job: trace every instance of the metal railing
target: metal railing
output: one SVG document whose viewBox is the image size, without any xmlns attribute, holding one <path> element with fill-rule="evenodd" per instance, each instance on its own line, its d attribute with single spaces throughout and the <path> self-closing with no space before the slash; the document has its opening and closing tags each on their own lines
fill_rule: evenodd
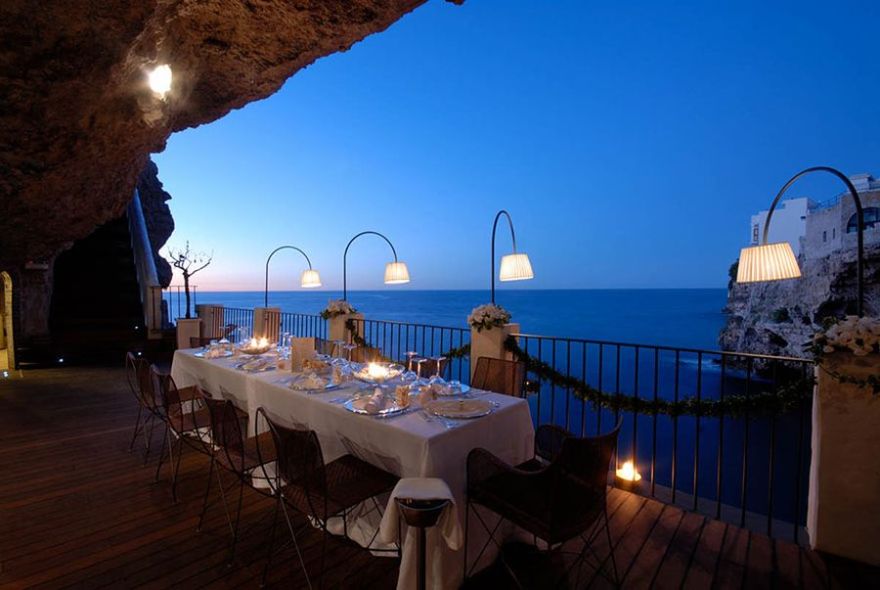
<svg viewBox="0 0 880 590">
<path fill-rule="evenodd" d="M 793 386 L 806 387 L 813 370 L 813 361 L 795 358 L 521 334 L 515 334 L 521 349 L 533 358 L 545 362 L 564 375 L 580 379 L 593 388 L 617 396 L 630 396 L 648 401 L 694 399 L 693 411 L 679 415 L 629 412 L 596 407 L 571 391 L 540 380 L 532 384 L 529 400 L 535 424 L 554 423 L 582 436 L 608 431 L 619 418 L 623 419 L 615 465 L 631 460 L 642 475 L 641 490 L 646 495 L 774 536 L 784 536 L 803 542 L 810 447 L 809 401 L 802 402 L 792 411 L 751 415 L 746 407 L 744 415 L 705 415 L 702 410 L 708 401 L 770 393 L 773 397 Z"/>
<path fill-rule="evenodd" d="M 162 297 L 168 318 L 169 325 L 176 325 L 176 320 L 185 316 L 186 311 L 185 298 L 185 294 L 183 285 L 171 285 L 163 289 Z M 197 285 L 190 285 L 192 310 L 193 316 L 195 313 L 195 307 L 197 303 Z"/>
<path fill-rule="evenodd" d="M 406 352 L 415 352 L 421 357 L 427 358 L 443 356 L 450 351 L 470 344 L 470 329 L 384 320 L 353 319 L 356 333 L 371 346 L 377 348 L 384 357 L 405 363 L 407 359 Z M 447 359 L 444 376 L 467 383 L 470 377 L 470 356 L 466 355 Z"/>
<path fill-rule="evenodd" d="M 320 315 L 283 312 L 281 314 L 281 333 L 288 333 L 293 336 L 298 337 L 314 337 L 323 339 L 327 339 L 327 322 Z"/>
<path fill-rule="evenodd" d="M 232 340 L 237 340 L 238 335 L 236 331 L 240 328 L 246 328 L 249 333 L 253 333 L 254 317 L 254 309 L 248 309 L 223 307 L 223 322 L 224 326 L 233 328 L 230 334 Z"/>
</svg>

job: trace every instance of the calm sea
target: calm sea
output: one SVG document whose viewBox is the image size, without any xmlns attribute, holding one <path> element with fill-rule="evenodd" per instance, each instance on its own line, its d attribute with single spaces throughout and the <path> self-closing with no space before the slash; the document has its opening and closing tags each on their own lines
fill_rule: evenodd
<svg viewBox="0 0 880 590">
<path fill-rule="evenodd" d="M 716 349 L 718 336 L 725 320 L 722 310 L 726 302 L 726 289 L 645 289 L 641 290 L 502 290 L 496 292 L 496 302 L 510 311 L 524 333 L 692 348 Z M 380 291 L 350 291 L 348 300 L 369 319 L 400 321 L 466 328 L 466 317 L 474 307 L 489 301 L 489 291 L 422 291 L 389 289 Z M 269 293 L 269 303 L 287 312 L 318 314 L 326 305 L 328 300 L 341 298 L 341 292 L 325 291 L 274 291 Z M 263 305 L 263 292 L 197 292 L 197 302 L 222 304 L 227 307 L 250 308 Z M 179 315 L 176 296 L 171 296 L 171 315 Z"/>
</svg>

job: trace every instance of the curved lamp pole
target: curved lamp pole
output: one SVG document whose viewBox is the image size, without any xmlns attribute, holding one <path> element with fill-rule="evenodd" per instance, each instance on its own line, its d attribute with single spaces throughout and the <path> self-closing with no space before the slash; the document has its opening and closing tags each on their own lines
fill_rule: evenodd
<svg viewBox="0 0 880 590">
<path fill-rule="evenodd" d="M 347 254 L 352 243 L 358 238 L 365 235 L 374 235 L 383 239 L 391 248 L 395 260 L 386 265 L 385 276 L 384 280 L 385 284 L 401 284 L 410 282 L 408 270 L 405 263 L 399 262 L 395 248 L 389 239 L 384 235 L 376 231 L 368 230 L 359 233 L 352 237 L 345 248 L 343 260 L 343 300 L 347 300 Z"/>
<path fill-rule="evenodd" d="M 303 276 L 301 282 L 301 286 L 307 288 L 320 287 L 321 283 L 317 272 L 312 267 L 310 260 L 304 251 L 297 247 L 289 245 L 285 245 L 277 248 L 270 253 L 266 261 L 265 276 L 264 307 L 268 307 L 269 264 L 273 256 L 278 252 L 285 249 L 289 249 L 296 250 L 304 256 L 308 265 L 308 274 Z"/>
<path fill-rule="evenodd" d="M 768 244 L 769 227 L 773 212 L 784 193 L 801 177 L 814 172 L 828 172 L 842 181 L 855 202 L 857 219 L 857 314 L 862 317 L 864 308 L 864 220 L 862 203 L 856 189 L 848 177 L 838 170 L 827 166 L 817 166 L 803 170 L 792 177 L 782 188 L 776 196 L 772 203 L 765 221 L 761 245 L 756 247 L 743 248 L 740 259 L 737 282 L 750 282 L 780 280 L 786 278 L 794 278 L 799 275 L 791 276 L 781 276 L 777 273 L 773 263 L 768 264 L 758 256 L 753 256 L 758 250 L 780 246 L 780 244 Z M 742 262 L 744 258 L 756 264 L 750 275 L 741 280 L 741 273 L 749 274 L 748 270 L 744 271 Z M 786 241 L 783 246 L 788 246 L 787 253 L 781 255 L 790 258 L 794 265 L 798 265 L 789 246 Z"/>
<path fill-rule="evenodd" d="M 515 233 L 511 217 L 507 211 L 502 209 L 496 214 L 493 225 L 491 241 L 491 303 L 495 304 L 495 241 L 498 222 L 503 214 L 506 218 L 509 225 L 513 246 L 513 253 L 502 257 L 499 280 L 504 281 L 529 280 L 534 277 L 530 261 L 526 253 L 517 253 Z"/>
</svg>

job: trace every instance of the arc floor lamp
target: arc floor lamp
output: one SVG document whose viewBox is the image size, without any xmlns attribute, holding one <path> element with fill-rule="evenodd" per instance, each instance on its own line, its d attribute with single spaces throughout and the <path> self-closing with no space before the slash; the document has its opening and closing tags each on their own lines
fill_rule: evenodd
<svg viewBox="0 0 880 590">
<path fill-rule="evenodd" d="M 856 189 L 848 177 L 838 170 L 827 166 L 816 166 L 804 170 L 794 175 L 782 188 L 773 201 L 766 217 L 761 245 L 746 247 L 741 250 L 737 274 L 737 283 L 761 282 L 797 278 L 801 277 L 801 271 L 797 260 L 788 242 L 768 243 L 770 221 L 775 208 L 783 195 L 799 178 L 814 172 L 826 172 L 832 174 L 843 182 L 855 203 L 857 219 L 857 314 L 862 317 L 864 310 L 864 216 L 861 200 Z"/>
<path fill-rule="evenodd" d="M 384 279 L 384 284 L 402 284 L 410 282 L 410 276 L 406 264 L 398 260 L 396 250 L 390 240 L 384 235 L 376 231 L 368 230 L 356 234 L 348 243 L 345 249 L 343 259 L 343 300 L 347 300 L 347 254 L 353 242 L 360 237 L 366 235 L 374 235 L 383 239 L 391 248 L 394 260 L 386 264 Z"/>
<path fill-rule="evenodd" d="M 491 303 L 495 304 L 495 246 L 497 226 L 502 215 L 507 218 L 513 245 L 513 252 L 502 257 L 499 273 L 499 280 L 503 282 L 511 281 L 528 280 L 534 278 L 532 267 L 528 255 L 521 252 L 517 252 L 515 232 L 510 214 L 502 209 L 496 214 L 493 225 L 491 241 Z"/>
<path fill-rule="evenodd" d="M 310 259 L 303 250 L 295 246 L 285 245 L 277 248 L 270 253 L 267 259 L 265 269 L 265 280 L 264 303 L 264 307 L 268 307 L 269 266 L 270 261 L 275 254 L 282 250 L 289 249 L 296 250 L 304 256 L 308 265 L 308 269 L 304 270 L 301 275 L 301 287 L 306 288 L 316 288 L 322 285 L 318 271 L 313 269 Z"/>
</svg>

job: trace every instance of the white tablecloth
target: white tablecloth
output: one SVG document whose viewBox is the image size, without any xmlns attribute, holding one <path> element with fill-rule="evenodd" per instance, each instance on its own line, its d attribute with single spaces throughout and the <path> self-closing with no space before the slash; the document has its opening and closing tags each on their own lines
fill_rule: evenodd
<svg viewBox="0 0 880 590">
<path fill-rule="evenodd" d="M 233 368 L 241 358 L 206 360 L 193 356 L 196 350 L 180 350 L 175 353 L 171 374 L 178 388 L 197 384 L 214 397 L 229 399 L 254 418 L 257 407 L 263 407 L 272 419 L 283 425 L 307 427 L 318 434 L 326 463 L 348 452 L 401 477 L 437 477 L 446 481 L 464 515 L 466 482 L 466 456 L 475 447 L 485 448 L 511 464 L 522 462 L 533 456 L 534 430 L 526 400 L 488 392 L 480 397 L 499 404 L 490 415 L 478 419 L 458 422 L 456 427 L 449 429 L 440 421 L 426 421 L 418 411 L 387 419 L 354 414 L 332 400 L 351 395 L 361 383 L 315 395 L 292 390 L 287 386 L 291 376 L 288 372 L 278 371 L 250 374 Z M 429 546 L 429 559 L 442 559 L 443 580 L 430 579 L 429 588 L 456 588 L 461 584 L 463 552 Z M 398 588 L 414 588 L 415 548 L 408 543 L 404 547 Z M 372 514 L 351 528 L 369 538 L 378 526 L 378 515 Z M 477 526 L 471 527 L 470 552 L 473 560 L 485 537 Z"/>
</svg>

